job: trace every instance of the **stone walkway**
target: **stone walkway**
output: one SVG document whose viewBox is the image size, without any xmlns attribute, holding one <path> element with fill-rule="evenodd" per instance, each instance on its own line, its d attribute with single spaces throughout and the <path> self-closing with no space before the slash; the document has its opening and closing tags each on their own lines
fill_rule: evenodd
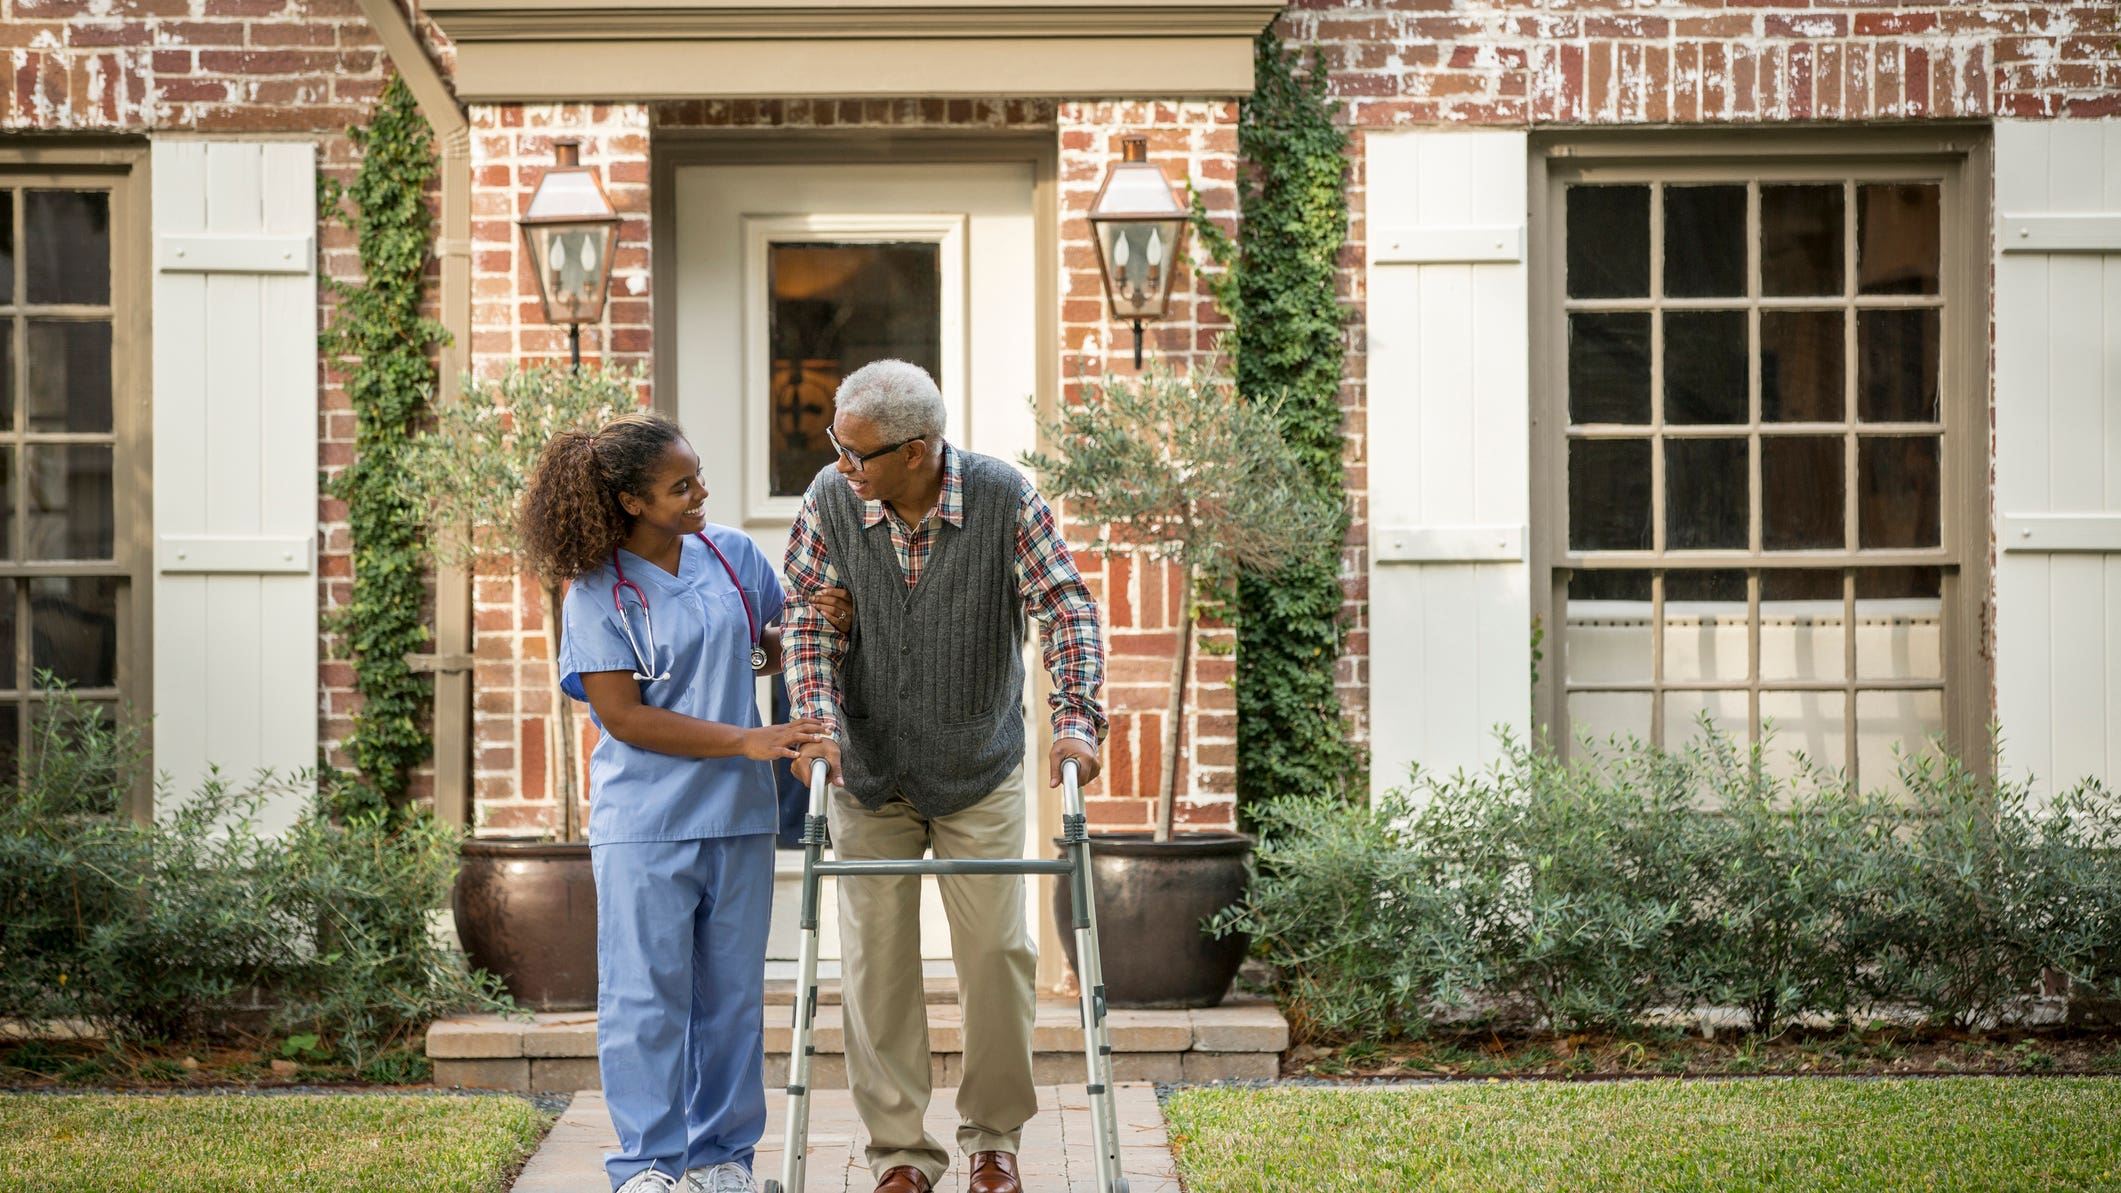
<svg viewBox="0 0 2121 1193">
<path fill-rule="evenodd" d="M 1026 1126 L 1018 1160 L 1029 1193 L 1095 1193 L 1088 1097 L 1078 1086 L 1039 1086 L 1039 1113 Z M 617 1146 L 601 1091 L 580 1091 L 512 1188 L 512 1193 L 600 1193 L 610 1186 L 603 1169 L 603 1150 Z M 869 1193 L 874 1184 L 864 1159 L 865 1137 L 847 1090 L 816 1090 L 812 1099 L 807 1193 Z M 1116 1086 L 1122 1166 L 1132 1193 L 1178 1193 L 1179 1186 L 1153 1084 L 1131 1083 Z M 758 1178 L 779 1178 L 785 1093 L 769 1090 L 767 1128 L 756 1159 Z M 928 1129 L 937 1139 L 950 1140 L 955 1134 L 954 1089 L 936 1089 L 927 1118 Z M 962 1193 L 967 1161 L 958 1156 L 956 1168 L 937 1184 L 935 1193 Z"/>
</svg>

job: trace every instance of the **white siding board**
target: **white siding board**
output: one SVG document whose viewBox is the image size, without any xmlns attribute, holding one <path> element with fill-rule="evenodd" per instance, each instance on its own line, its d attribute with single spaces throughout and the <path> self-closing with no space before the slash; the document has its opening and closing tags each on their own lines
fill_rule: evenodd
<svg viewBox="0 0 2121 1193">
<path fill-rule="evenodd" d="M 2121 513 L 2121 253 L 1999 251 L 1996 260 L 1996 514 L 1999 525 L 2040 525 L 2039 519 Z M 2121 554 L 2057 553 L 2006 541 L 1996 561 L 1997 715 L 2006 738 L 2006 769 L 2034 777 L 2044 793 L 2065 788 L 2084 776 L 2121 779 Z M 2079 122 L 2003 122 L 1997 126 L 1996 191 L 1998 220 L 2121 215 L 2121 121 Z"/>
<path fill-rule="evenodd" d="M 157 254 L 154 532 L 164 539 L 313 540 L 316 534 L 316 297 L 313 259 L 299 273 L 230 271 L 227 260 L 202 273 L 171 254 Z M 267 767 L 281 773 L 314 766 L 317 744 L 317 592 L 312 550 L 302 551 L 300 570 L 182 570 L 157 573 L 155 610 L 156 762 L 179 798 L 197 786 L 211 765 L 239 783 Z M 314 147 L 299 143 L 157 142 L 154 151 L 156 237 L 314 237 Z M 301 797 L 291 793 L 265 812 L 264 828 L 282 828 L 300 813 Z M 231 560 L 257 555 L 235 548 Z"/>
<path fill-rule="evenodd" d="M 1527 523 L 1528 341 L 1523 260 L 1418 263 L 1378 251 L 1369 262 L 1368 314 L 1371 525 L 1421 532 L 1479 526 L 1523 527 Z M 1486 766 L 1495 759 L 1497 726 L 1523 731 L 1528 719 L 1529 579 L 1522 557 L 1486 562 L 1381 560 L 1371 552 L 1372 790 L 1401 785 L 1411 765 L 1443 773 Z M 1409 230 L 1504 226 L 1521 242 L 1526 208 L 1526 138 L 1518 132 L 1374 134 L 1366 144 L 1370 224 Z"/>
</svg>

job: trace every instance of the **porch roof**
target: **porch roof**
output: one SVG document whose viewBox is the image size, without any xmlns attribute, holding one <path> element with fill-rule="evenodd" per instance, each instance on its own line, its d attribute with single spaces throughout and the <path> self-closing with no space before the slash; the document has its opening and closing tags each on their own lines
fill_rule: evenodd
<svg viewBox="0 0 2121 1193">
<path fill-rule="evenodd" d="M 430 0 L 422 8 L 455 43 L 457 96 L 471 102 L 807 97 L 996 96 L 1067 98 L 1230 98 L 1251 93 L 1253 39 L 1284 7 L 1268 0 L 868 0 L 621 0 Z"/>
</svg>

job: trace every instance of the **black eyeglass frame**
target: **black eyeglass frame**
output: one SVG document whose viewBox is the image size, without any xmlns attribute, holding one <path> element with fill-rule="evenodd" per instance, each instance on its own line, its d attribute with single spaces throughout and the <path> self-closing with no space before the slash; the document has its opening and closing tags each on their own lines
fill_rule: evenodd
<svg viewBox="0 0 2121 1193">
<path fill-rule="evenodd" d="M 846 461 L 856 472 L 864 471 L 866 462 L 898 450 L 911 443 L 925 440 L 927 436 L 915 436 L 867 453 L 857 453 L 845 447 L 837 439 L 832 427 L 828 424 L 825 430 L 829 443 L 841 459 Z"/>
</svg>

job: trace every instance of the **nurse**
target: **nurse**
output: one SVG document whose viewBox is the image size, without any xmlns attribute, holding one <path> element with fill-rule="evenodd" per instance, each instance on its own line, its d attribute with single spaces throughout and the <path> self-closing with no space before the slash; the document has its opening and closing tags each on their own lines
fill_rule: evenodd
<svg viewBox="0 0 2121 1193">
<path fill-rule="evenodd" d="M 559 660 L 563 690 L 588 704 L 601 734 L 591 756 L 589 837 L 598 904 L 598 1052 L 605 1095 L 620 1145 L 605 1161 L 613 1187 L 625 1193 L 750 1193 L 753 1151 L 764 1127 L 763 986 L 777 813 L 771 764 L 822 738 L 825 726 L 813 719 L 761 726 L 753 676 L 780 669 L 779 618 L 784 600 L 775 569 L 742 531 L 706 523 L 699 458 L 672 421 L 651 413 L 619 417 L 593 433 L 562 432 L 543 452 L 518 511 L 532 566 L 572 582 L 564 604 Z M 851 614 L 840 592 L 819 603 L 835 622 Z"/>
</svg>

